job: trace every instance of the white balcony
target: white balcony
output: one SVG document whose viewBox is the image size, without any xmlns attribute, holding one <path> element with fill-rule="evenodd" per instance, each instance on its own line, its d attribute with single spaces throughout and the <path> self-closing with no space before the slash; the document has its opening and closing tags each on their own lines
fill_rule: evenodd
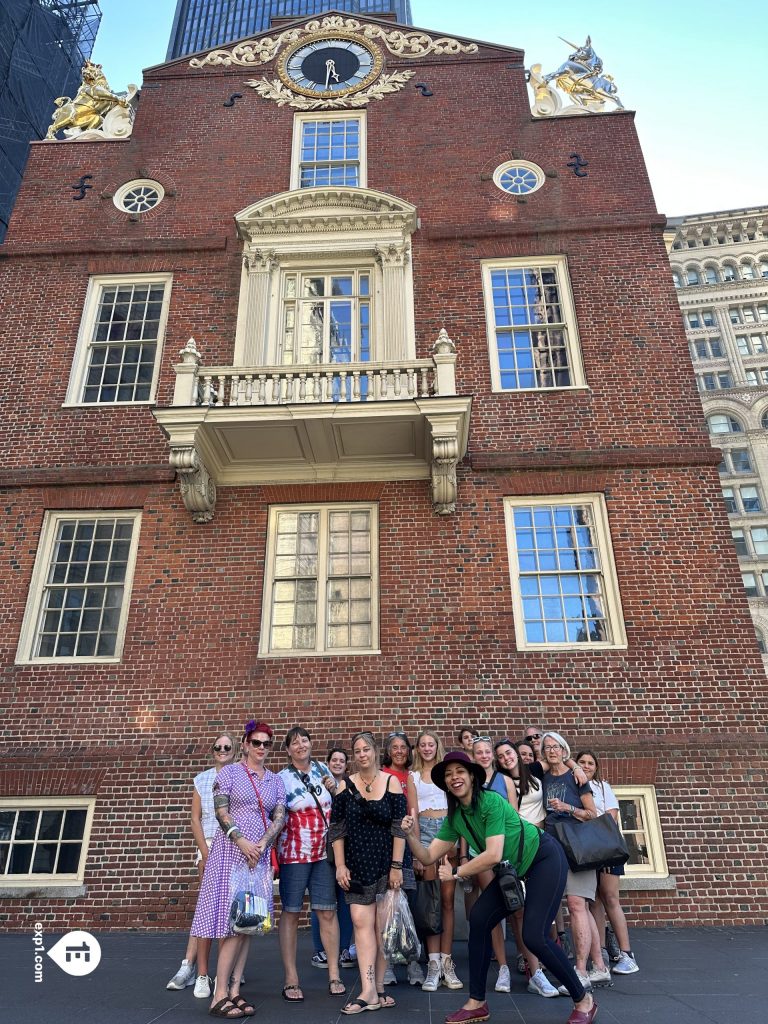
<svg viewBox="0 0 768 1024">
<path fill-rule="evenodd" d="M 441 515 L 456 510 L 456 466 L 466 453 L 472 399 L 455 395 L 455 344 L 442 330 L 429 359 L 388 362 L 297 366 L 205 367 L 193 339 L 181 353 L 172 406 L 155 410 L 154 415 L 169 441 L 171 463 L 177 471 L 184 502 L 196 522 L 210 522 L 214 513 L 217 487 L 288 483 L 431 479 L 434 508 Z"/>
</svg>

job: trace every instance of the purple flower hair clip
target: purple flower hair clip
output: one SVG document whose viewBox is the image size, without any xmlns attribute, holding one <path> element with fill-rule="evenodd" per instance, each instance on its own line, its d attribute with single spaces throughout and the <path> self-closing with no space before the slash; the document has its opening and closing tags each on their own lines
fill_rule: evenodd
<svg viewBox="0 0 768 1024">
<path fill-rule="evenodd" d="M 247 737 L 251 732 L 256 731 L 257 723 L 254 719 L 250 719 L 245 725 L 244 730 L 244 735 Z"/>
</svg>

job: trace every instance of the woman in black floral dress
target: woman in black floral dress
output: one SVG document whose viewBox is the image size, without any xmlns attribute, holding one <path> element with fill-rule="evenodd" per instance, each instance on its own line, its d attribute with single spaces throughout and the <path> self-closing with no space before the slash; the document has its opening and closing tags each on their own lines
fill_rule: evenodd
<svg viewBox="0 0 768 1024">
<path fill-rule="evenodd" d="M 361 995 L 342 1009 L 348 1015 L 395 1005 L 394 999 L 383 992 L 383 980 L 386 964 L 380 945 L 380 930 L 377 926 L 377 896 L 383 895 L 388 888 L 399 889 L 403 884 L 403 859 L 405 840 L 400 824 L 407 810 L 405 798 L 398 780 L 380 771 L 377 743 L 369 732 L 353 736 L 352 749 L 357 768 L 347 784 L 339 787 L 333 803 L 329 835 L 333 843 L 337 880 L 351 909 L 361 980 Z"/>
</svg>

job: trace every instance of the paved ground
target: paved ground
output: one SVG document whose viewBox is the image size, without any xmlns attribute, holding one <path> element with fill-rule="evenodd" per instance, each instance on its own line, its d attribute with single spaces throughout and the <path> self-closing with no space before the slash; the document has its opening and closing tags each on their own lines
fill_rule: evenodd
<svg viewBox="0 0 768 1024">
<path fill-rule="evenodd" d="M 80 978 L 67 976 L 48 956 L 43 956 L 43 982 L 35 984 L 33 932 L 0 937 L 2 973 L 1 1024 L 51 1020 L 57 1024 L 193 1024 L 207 1019 L 208 1001 L 194 999 L 191 988 L 181 992 L 167 991 L 165 985 L 178 966 L 187 937 L 180 934 L 99 934 L 103 960 L 92 974 Z M 768 1020 L 768 929 L 636 930 L 632 938 L 641 973 L 616 980 L 614 988 L 597 991 L 601 1024 L 761 1024 Z M 338 1014 L 343 1001 L 327 996 L 327 973 L 310 967 L 311 944 L 309 934 L 300 934 L 300 958 L 306 1002 L 291 1007 L 280 998 L 282 976 L 276 937 L 252 940 L 244 992 L 258 1009 L 254 1022 L 270 1024 L 334 1024 L 349 1019 Z M 494 1024 L 564 1024 L 573 1005 L 565 997 L 547 1000 L 526 992 L 523 977 L 514 974 L 511 995 L 488 993 Z M 374 1019 L 377 1024 L 442 1024 L 444 1015 L 461 1005 L 463 994 L 443 988 L 431 995 L 401 983 L 390 991 L 397 999 L 397 1007 Z M 466 982 L 467 968 L 464 942 L 456 942 L 455 955 L 458 975 Z M 351 992 L 358 980 L 357 971 L 345 970 L 342 977 Z M 43 934 L 44 949 L 49 950 L 61 935 Z M 491 990 L 497 968 L 492 963 L 490 976 Z"/>
</svg>

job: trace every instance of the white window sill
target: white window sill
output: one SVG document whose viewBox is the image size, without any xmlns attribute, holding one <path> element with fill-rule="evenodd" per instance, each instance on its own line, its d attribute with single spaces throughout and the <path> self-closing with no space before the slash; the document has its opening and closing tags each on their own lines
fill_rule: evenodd
<svg viewBox="0 0 768 1024">
<path fill-rule="evenodd" d="M 381 649 L 362 650 L 344 650 L 321 651 L 291 651 L 258 653 L 256 657 L 264 659 L 280 659 L 313 657 L 322 658 L 357 657 L 377 656 L 381 655 Z"/>
<path fill-rule="evenodd" d="M 42 882 L 35 884 L 28 882 L 20 882 L 16 884 L 8 884 L 7 878 L 4 885 L 0 885 L 0 899 L 26 898 L 55 899 L 67 899 L 83 897 L 87 895 L 87 888 L 83 883 L 61 884 L 53 884 Z"/>
<path fill-rule="evenodd" d="M 625 875 L 620 877 L 619 882 L 620 891 L 640 891 L 673 890 L 677 890 L 677 881 L 675 876 L 670 875 L 662 877 Z"/>
</svg>

